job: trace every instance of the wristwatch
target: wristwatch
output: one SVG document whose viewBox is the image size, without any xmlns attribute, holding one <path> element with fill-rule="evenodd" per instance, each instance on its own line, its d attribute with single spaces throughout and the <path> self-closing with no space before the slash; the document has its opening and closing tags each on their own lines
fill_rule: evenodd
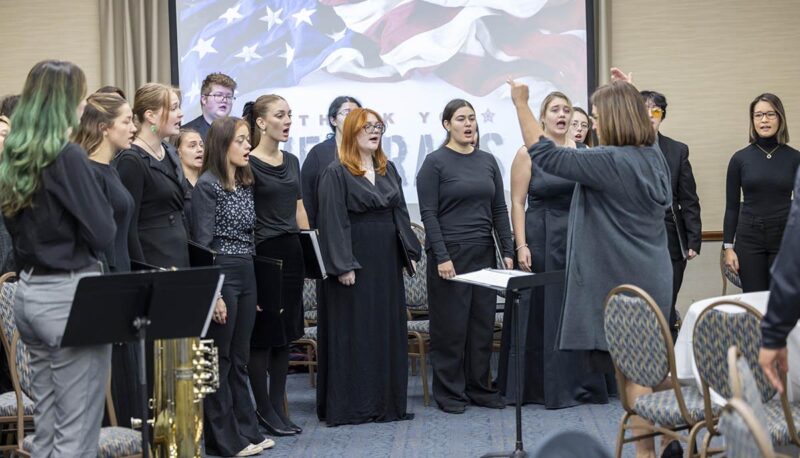
<svg viewBox="0 0 800 458">
<path fill-rule="evenodd" d="M 728 249 L 732 249 L 734 248 L 734 244 L 732 243 L 723 243 L 723 249 L 727 250 Z"/>
</svg>

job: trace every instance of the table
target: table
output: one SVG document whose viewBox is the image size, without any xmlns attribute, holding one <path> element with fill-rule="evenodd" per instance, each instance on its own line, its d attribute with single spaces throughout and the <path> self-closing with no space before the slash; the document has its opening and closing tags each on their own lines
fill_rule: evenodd
<svg viewBox="0 0 800 458">
<path fill-rule="evenodd" d="M 677 376 L 681 383 L 688 384 L 695 383 L 699 391 L 701 388 L 700 377 L 695 363 L 693 351 L 693 335 L 695 324 L 700 313 L 714 302 L 727 299 L 735 299 L 752 306 L 762 314 L 766 312 L 769 295 L 768 290 L 759 292 L 745 293 L 710 298 L 695 302 L 689 308 L 683 320 L 682 326 L 675 343 L 675 355 Z M 790 364 L 787 392 L 790 401 L 794 400 L 794 393 L 800 393 L 800 364 L 791 364 L 792 355 L 800 355 L 800 324 L 789 335 L 787 342 Z M 720 306 L 717 310 L 734 313 L 742 313 L 740 308 L 729 306 Z M 726 400 L 712 390 L 711 395 L 714 402 L 721 405 L 725 405 Z"/>
</svg>

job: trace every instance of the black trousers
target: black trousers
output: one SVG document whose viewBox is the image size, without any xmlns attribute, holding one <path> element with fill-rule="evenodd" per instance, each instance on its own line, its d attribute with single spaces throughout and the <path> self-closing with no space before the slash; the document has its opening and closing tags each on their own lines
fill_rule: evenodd
<svg viewBox="0 0 800 458">
<path fill-rule="evenodd" d="M 204 429 L 206 446 L 208 453 L 224 456 L 233 456 L 251 443 L 260 443 L 264 438 L 259 429 L 248 385 L 247 365 L 249 358 L 250 342 L 256 311 L 257 294 L 252 255 L 218 255 L 215 262 L 225 276 L 222 293 L 227 309 L 227 320 L 225 324 L 218 324 L 212 320 L 207 336 L 213 338 L 219 353 L 219 389 L 214 393 L 206 396 L 204 402 Z"/>
<path fill-rule="evenodd" d="M 739 272 L 743 291 L 748 292 L 768 290 L 771 278 L 770 269 L 779 249 L 787 219 L 785 216 L 773 218 L 762 218 L 740 215 L 736 233 L 734 249 L 739 261 Z"/>
<path fill-rule="evenodd" d="M 677 338 L 678 331 L 676 327 L 678 316 L 676 309 L 677 298 L 681 287 L 687 263 L 687 259 L 682 259 L 678 260 L 672 259 L 673 275 L 673 291 L 672 302 L 670 312 L 668 319 L 670 329 L 674 342 Z"/>
<path fill-rule="evenodd" d="M 438 262 L 430 250 L 427 270 L 427 283 L 430 308 L 431 361 L 433 373 L 433 395 L 438 405 L 443 408 L 459 407 L 471 402 L 481 405 L 499 402 L 499 393 L 489 387 L 490 360 L 497 298 L 496 292 L 490 289 L 444 280 L 438 274 Z M 493 246 L 486 246 L 448 243 L 447 248 L 457 274 L 495 266 L 495 254 Z"/>
</svg>

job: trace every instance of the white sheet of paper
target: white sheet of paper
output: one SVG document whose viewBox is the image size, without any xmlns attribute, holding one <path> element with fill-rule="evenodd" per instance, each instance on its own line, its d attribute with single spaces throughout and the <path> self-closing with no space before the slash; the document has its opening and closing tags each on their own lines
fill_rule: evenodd
<svg viewBox="0 0 800 458">
<path fill-rule="evenodd" d="M 511 278 L 516 277 L 534 275 L 533 273 L 526 272 L 519 270 L 505 270 L 488 268 L 477 271 L 457 275 L 450 280 L 454 281 L 478 285 L 498 290 L 505 290 Z"/>
</svg>

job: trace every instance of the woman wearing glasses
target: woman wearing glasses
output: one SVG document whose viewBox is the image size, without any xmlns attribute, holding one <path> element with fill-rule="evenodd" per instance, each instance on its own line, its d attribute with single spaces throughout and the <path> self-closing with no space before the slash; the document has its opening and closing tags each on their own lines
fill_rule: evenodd
<svg viewBox="0 0 800 458">
<path fill-rule="evenodd" d="M 314 146 L 309 152 L 302 165 L 301 174 L 303 201 L 307 214 L 310 227 L 317 228 L 318 197 L 317 193 L 320 176 L 327 166 L 336 159 L 338 149 L 342 142 L 342 127 L 345 119 L 351 110 L 362 106 L 358 100 L 349 96 L 339 96 L 330 104 L 328 112 L 328 122 L 332 132 L 326 140 Z"/>
<path fill-rule="evenodd" d="M 789 135 L 785 112 L 782 102 L 775 94 L 766 93 L 758 96 L 750 104 L 749 146 L 735 153 L 729 162 L 726 187 L 726 208 L 723 225 L 725 266 L 740 274 L 743 292 L 768 290 L 770 282 L 770 268 L 779 248 L 791 203 L 794 178 L 800 159 L 800 152 L 789 146 Z"/>
<path fill-rule="evenodd" d="M 448 281 L 457 274 L 497 266 L 492 230 L 497 230 L 507 269 L 512 267 L 512 242 L 500 168 L 493 156 L 472 146 L 477 127 L 474 108 L 464 99 L 453 99 L 444 107 L 441 121 L 448 134 L 442 147 L 427 156 L 416 177 L 421 217 L 425 227 L 428 262 L 427 280 L 430 308 L 431 360 L 433 371 L 433 395 L 439 407 L 447 413 L 463 413 L 468 403 L 491 408 L 504 408 L 505 404 L 498 392 L 489 386 L 490 360 L 496 302 L 496 293 L 489 289 Z"/>
<path fill-rule="evenodd" d="M 592 129 L 592 123 L 586 111 L 579 107 L 573 107 L 573 113 L 569 131 L 569 137 L 577 143 L 582 143 L 588 147 L 594 146 L 593 138 L 591 133 Z"/>
<path fill-rule="evenodd" d="M 412 231 L 399 175 L 382 150 L 381 141 L 385 127 L 378 113 L 369 109 L 355 108 L 344 121 L 338 164 L 331 164 L 320 177 L 318 219 L 322 252 L 328 276 L 323 285 L 318 319 L 319 367 L 317 390 L 317 416 L 330 426 L 374 421 L 383 422 L 409 419 L 413 416 L 406 413 L 407 370 L 407 333 L 400 237 L 406 246 L 412 259 L 419 259 L 420 248 Z"/>
<path fill-rule="evenodd" d="M 562 313 L 564 285 L 553 285 L 537 289 L 521 298 L 523 305 L 519 313 L 526 333 L 521 336 L 523 402 L 542 404 L 547 408 L 562 408 L 584 403 L 608 403 L 608 391 L 603 374 L 593 373 L 588 364 L 588 353 L 577 351 L 559 351 L 556 342 L 556 331 Z M 512 164 L 511 181 L 512 217 L 516 246 L 517 262 L 522 270 L 537 272 L 564 270 L 566 261 L 567 225 L 575 182 L 545 172 L 531 161 L 527 148 L 521 147 Z M 567 96 L 559 92 L 551 92 L 542 103 L 539 117 L 545 136 L 559 146 L 575 147 L 576 143 L 570 138 L 568 120 L 579 121 Z M 514 356 L 510 343 L 514 341 L 511 309 L 507 307 L 504 321 L 498 380 L 499 389 L 511 403 L 515 401 L 513 364 Z"/>
</svg>

